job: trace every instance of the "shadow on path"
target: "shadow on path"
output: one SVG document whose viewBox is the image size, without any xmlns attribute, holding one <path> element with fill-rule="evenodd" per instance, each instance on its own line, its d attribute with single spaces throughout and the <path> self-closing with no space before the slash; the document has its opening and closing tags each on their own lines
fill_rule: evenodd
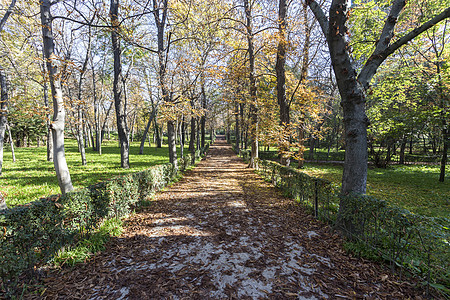
<svg viewBox="0 0 450 300">
<path fill-rule="evenodd" d="M 356 298 L 379 299 L 403 299 L 408 295 L 420 294 L 410 283 L 399 282 L 381 266 L 346 255 L 341 246 L 341 238 L 330 233 L 329 228 L 313 218 L 291 200 L 283 197 L 280 192 L 265 182 L 241 161 L 224 141 L 218 141 L 210 150 L 206 159 L 167 190 L 156 195 L 153 205 L 130 217 L 126 222 L 126 232 L 119 238 L 115 238 L 109 243 L 106 251 L 97 255 L 89 261 L 72 269 L 66 269 L 46 279 L 47 289 L 43 297 L 50 299 L 314 299 L 352 299 Z"/>
</svg>

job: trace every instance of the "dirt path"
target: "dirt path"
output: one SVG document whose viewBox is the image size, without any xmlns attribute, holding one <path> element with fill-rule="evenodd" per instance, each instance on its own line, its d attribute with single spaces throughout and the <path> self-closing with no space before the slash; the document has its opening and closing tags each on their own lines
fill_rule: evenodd
<svg viewBox="0 0 450 300">
<path fill-rule="evenodd" d="M 125 233 L 108 244 L 108 249 L 88 262 L 73 269 L 65 269 L 47 280 L 47 289 L 43 296 L 49 299 L 295 299 L 351 299 L 358 298 L 377 299 L 381 298 L 400 299 L 419 294 L 410 284 L 398 281 L 381 266 L 348 256 L 342 249 L 340 238 L 329 233 L 329 229 L 306 213 L 291 200 L 287 199 L 243 164 L 223 141 L 219 141 L 211 148 L 207 157 L 193 170 L 188 172 L 182 180 L 157 195 L 154 204 L 128 219 Z"/>
</svg>

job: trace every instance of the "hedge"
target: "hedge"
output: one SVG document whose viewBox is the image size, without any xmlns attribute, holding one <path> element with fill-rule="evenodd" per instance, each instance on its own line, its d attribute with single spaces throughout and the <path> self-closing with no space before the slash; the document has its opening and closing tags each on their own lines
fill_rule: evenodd
<svg viewBox="0 0 450 300">
<path fill-rule="evenodd" d="M 385 201 L 364 195 L 354 196 L 355 195 L 341 196 L 339 189 L 328 181 L 310 176 L 296 169 L 283 166 L 274 161 L 258 160 L 258 173 L 278 187 L 288 196 L 295 199 L 306 206 L 319 218 L 328 222 L 342 230 L 352 243 L 354 248 L 367 255 L 389 262 L 393 268 L 398 267 L 420 276 L 425 283 L 448 293 L 450 285 L 450 219 L 427 217 L 414 214 L 406 210 L 390 205 Z M 241 153 L 243 157 L 247 157 L 246 153 Z M 343 205 L 340 210 L 339 204 Z"/>
<path fill-rule="evenodd" d="M 142 201 L 171 182 L 177 175 L 172 164 L 164 164 L 152 167 L 142 172 L 124 175 L 62 195 L 53 195 L 21 206 L 17 206 L 0 212 L 0 287 L 6 292 L 14 288 L 22 276 L 32 275 L 33 271 L 49 262 L 58 250 L 86 236 L 100 226 L 104 219 L 125 217 Z M 193 164 L 190 154 L 178 160 L 179 171 L 184 171 Z M 209 149 L 209 143 L 205 148 L 195 154 L 197 159 Z"/>
</svg>

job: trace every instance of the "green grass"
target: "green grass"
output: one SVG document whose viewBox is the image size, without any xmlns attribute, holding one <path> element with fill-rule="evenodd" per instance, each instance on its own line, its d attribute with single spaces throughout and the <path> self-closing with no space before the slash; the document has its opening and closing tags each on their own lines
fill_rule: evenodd
<svg viewBox="0 0 450 300">
<path fill-rule="evenodd" d="M 409 210 L 414 213 L 429 216 L 450 217 L 450 166 L 447 166 L 446 173 L 446 179 L 444 183 L 438 181 L 439 175 L 439 165 L 393 165 L 386 169 L 374 168 L 369 169 L 368 174 L 367 194 L 371 195 L 379 199 L 385 200 L 392 204 Z M 323 178 L 340 185 L 342 178 L 342 165 L 306 163 L 303 171 L 312 176 Z"/>
<path fill-rule="evenodd" d="M 70 246 L 59 251 L 54 258 L 53 262 L 56 266 L 60 266 L 64 265 L 73 266 L 78 263 L 84 262 L 94 254 L 105 249 L 106 242 L 112 237 L 121 235 L 123 228 L 123 222 L 119 219 L 108 219 L 100 226 L 98 230 L 93 233 L 86 239 L 82 239 L 74 246 Z"/>
<path fill-rule="evenodd" d="M 153 146 L 149 148 L 147 143 L 144 149 L 144 155 L 138 155 L 139 149 L 139 142 L 132 143 L 130 147 L 130 169 L 120 169 L 120 152 L 117 141 L 104 141 L 102 145 L 102 156 L 90 148 L 86 149 L 87 166 L 81 166 L 81 156 L 78 152 L 76 141 L 72 139 L 66 139 L 65 143 L 66 157 L 72 181 L 74 188 L 82 188 L 108 179 L 118 175 L 137 172 L 147 169 L 152 166 L 169 162 L 167 144 L 159 149 Z M 15 148 L 16 162 L 13 164 L 10 149 L 5 146 L 3 173 L 0 179 L 0 192 L 5 196 L 8 207 L 27 203 L 52 194 L 60 194 L 53 163 L 46 160 L 46 146 L 41 147 Z"/>
</svg>

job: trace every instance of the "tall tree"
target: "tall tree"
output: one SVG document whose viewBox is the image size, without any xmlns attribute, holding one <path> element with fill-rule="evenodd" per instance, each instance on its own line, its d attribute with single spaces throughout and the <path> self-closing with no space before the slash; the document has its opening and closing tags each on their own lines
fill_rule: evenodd
<svg viewBox="0 0 450 300">
<path fill-rule="evenodd" d="M 172 98 L 166 82 L 167 64 L 167 59 L 170 42 L 170 33 L 169 36 L 169 40 L 167 43 L 167 47 L 165 47 L 164 39 L 167 20 L 168 8 L 168 0 L 162 0 L 161 4 L 157 0 L 153 0 L 153 13 L 157 29 L 157 39 L 158 51 L 157 49 L 159 68 L 158 72 L 159 77 L 159 81 L 163 102 L 169 105 L 172 101 Z M 168 145 L 169 149 L 169 160 L 173 165 L 176 170 L 178 169 L 177 158 L 175 132 L 175 121 L 170 118 L 167 122 Z"/>
<path fill-rule="evenodd" d="M 58 59 L 55 53 L 54 41 L 52 29 L 52 25 L 51 4 L 50 0 L 43 0 L 40 5 L 40 10 L 42 29 L 43 41 L 43 45 L 52 96 L 53 106 L 53 117 L 51 126 L 53 141 L 54 165 L 59 185 L 62 193 L 64 194 L 73 190 L 71 179 L 65 156 L 64 143 L 65 109 L 60 80 L 61 75 L 57 66 L 57 61 Z"/>
<path fill-rule="evenodd" d="M 3 157 L 3 153 L 4 139 L 7 123 L 7 110 L 8 92 L 7 79 L 6 74 L 4 68 L 0 65 L 0 86 L 1 90 L 0 107 L 0 176 L 2 173 Z M 12 13 L 16 2 L 16 0 L 13 0 L 7 10 L 5 14 L 0 21 L 0 35 L 2 31 L 7 20 Z"/>
<path fill-rule="evenodd" d="M 277 53 L 276 66 L 277 88 L 277 96 L 280 112 L 280 124 L 284 132 L 289 131 L 290 117 L 289 106 L 286 97 L 286 78 L 285 69 L 287 44 L 286 31 L 286 25 L 287 5 L 286 0 L 279 0 L 279 8 L 278 19 L 279 33 L 278 31 L 279 39 Z M 281 147 L 281 164 L 288 166 L 290 163 L 289 155 L 285 155 L 289 150 L 289 136 L 283 136 L 283 141 Z"/>
<path fill-rule="evenodd" d="M 83 130 L 84 121 L 83 120 L 84 107 L 83 103 L 85 102 L 82 98 L 83 94 L 82 92 L 83 88 L 83 84 L 84 76 L 86 72 L 88 64 L 90 58 L 91 46 L 91 31 L 89 26 L 88 29 L 88 40 L 87 49 L 82 67 L 80 71 L 79 79 L 78 84 L 78 94 L 77 117 L 77 138 L 78 146 L 81 156 L 82 165 L 86 165 L 86 155 L 84 143 Z"/>
<path fill-rule="evenodd" d="M 249 167 L 253 168 L 257 168 L 258 150 L 258 119 L 257 96 L 257 91 L 255 75 L 255 62 L 254 43 L 253 39 L 254 37 L 252 21 L 252 6 L 249 0 L 244 0 L 244 5 L 246 20 L 246 33 L 248 45 L 247 51 L 249 59 L 249 75 L 250 95 L 250 113 L 251 127 L 250 129 L 252 142 L 251 145 L 251 156 L 250 160 Z"/>
<path fill-rule="evenodd" d="M 0 107 L 0 175 L 2 175 L 3 155 L 4 139 L 7 123 L 7 114 L 8 90 L 8 86 L 7 79 L 4 68 L 0 65 L 0 86 L 1 90 Z"/>
<path fill-rule="evenodd" d="M 128 136 L 126 103 L 123 99 L 123 82 L 122 73 L 121 52 L 120 41 L 118 32 L 120 23 L 118 18 L 119 14 L 119 0 L 111 0 L 110 5 L 110 16 L 113 29 L 111 32 L 112 45 L 114 60 L 114 77 L 113 84 L 114 102 L 116 114 L 117 128 L 118 132 L 121 156 L 121 167 L 126 169 L 129 168 L 129 140 Z"/>
<path fill-rule="evenodd" d="M 374 51 L 365 63 L 358 75 L 357 72 L 357 65 L 351 58 L 349 42 L 347 38 L 347 30 L 346 23 L 349 13 L 348 0 L 333 0 L 330 5 L 328 18 L 317 2 L 313 0 L 306 0 L 319 23 L 327 41 L 333 68 L 341 98 L 341 105 L 343 109 L 346 150 L 342 183 L 342 194 L 352 193 L 365 194 L 367 179 L 367 127 L 369 123 L 365 110 L 366 91 L 369 87 L 370 81 L 384 60 L 402 46 L 439 22 L 450 16 L 450 7 L 428 21 L 410 31 L 394 42 L 392 42 L 395 27 L 398 21 L 399 16 L 406 4 L 405 0 L 394 0 L 390 8 L 390 12 L 386 19 Z"/>
</svg>

